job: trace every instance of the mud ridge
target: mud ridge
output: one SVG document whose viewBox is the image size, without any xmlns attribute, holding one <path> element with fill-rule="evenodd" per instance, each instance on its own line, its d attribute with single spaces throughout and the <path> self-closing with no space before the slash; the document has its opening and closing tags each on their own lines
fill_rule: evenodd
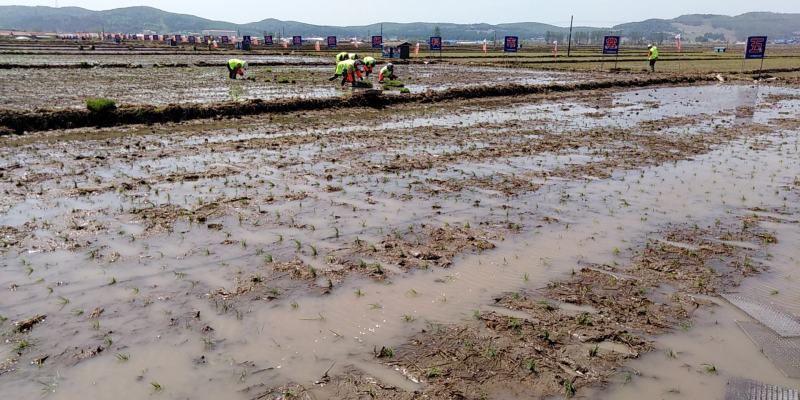
<svg viewBox="0 0 800 400">
<path fill-rule="evenodd" d="M 30 64 L 8 63 L 0 63 L 0 70 L 7 69 L 80 69 L 103 68 L 121 68 L 125 69 L 140 68 L 146 67 L 147 65 L 130 63 L 105 63 L 99 64 L 83 62 L 81 63 L 59 64 Z M 255 61 L 253 62 L 248 62 L 248 66 L 263 66 L 274 67 L 297 66 L 329 66 L 330 62 L 273 62 L 275 61 L 265 62 Z M 225 67 L 225 62 L 206 62 L 202 61 L 195 63 L 178 63 L 156 64 L 151 66 L 155 68 L 163 67 L 176 68 L 201 67 Z"/>
<path fill-rule="evenodd" d="M 112 126 L 136 124 L 150 124 L 219 117 L 231 117 L 272 113 L 358 107 L 372 107 L 379 108 L 395 104 L 412 103 L 431 103 L 451 100 L 511 96 L 557 92 L 568 92 L 615 88 L 643 87 L 674 84 L 688 84 L 716 80 L 713 76 L 695 75 L 686 75 L 641 79 L 612 80 L 569 84 L 532 85 L 507 85 L 460 88 L 401 96 L 384 96 L 379 93 L 367 92 L 343 98 L 298 98 L 267 101 L 256 99 L 245 102 L 230 102 L 200 105 L 194 104 L 178 105 L 174 104 L 164 107 L 146 106 L 125 106 L 106 112 L 92 112 L 85 110 L 35 111 L 31 112 L 11 111 L 0 111 L 0 132 L 21 134 L 26 132 L 99 126 Z"/>
</svg>

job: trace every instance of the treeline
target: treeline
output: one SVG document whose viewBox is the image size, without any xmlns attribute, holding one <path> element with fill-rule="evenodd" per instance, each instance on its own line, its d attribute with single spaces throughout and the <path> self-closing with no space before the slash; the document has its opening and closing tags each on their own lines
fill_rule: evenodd
<svg viewBox="0 0 800 400">
<path fill-rule="evenodd" d="M 572 43 L 576 45 L 601 45 L 605 36 L 617 34 L 622 36 L 627 43 L 639 45 L 650 44 L 655 44 L 659 45 L 674 41 L 675 34 L 667 32 L 632 32 L 621 34 L 610 30 L 574 31 L 572 35 Z M 546 43 L 558 42 L 560 44 L 566 44 L 569 39 L 569 34 L 561 32 L 547 31 L 544 38 Z M 716 39 L 709 37 L 706 41 Z"/>
</svg>

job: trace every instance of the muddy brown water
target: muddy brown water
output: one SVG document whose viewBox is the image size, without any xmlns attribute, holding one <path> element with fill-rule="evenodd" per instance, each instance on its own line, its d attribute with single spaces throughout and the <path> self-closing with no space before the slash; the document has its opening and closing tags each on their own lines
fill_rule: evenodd
<svg viewBox="0 0 800 400">
<path fill-rule="evenodd" d="M 22 229 L 26 223 L 35 226 L 31 237 L 5 251 L 0 268 L 0 315 L 9 318 L 0 328 L 39 313 L 48 317 L 26 337 L 30 344 L 13 371 L 0 375 L 0 389 L 14 398 L 99 398 L 137 399 L 155 395 L 165 398 L 251 398 L 242 390 L 256 385 L 279 386 L 289 381 L 311 386 L 333 365 L 330 374 L 352 365 L 386 383 L 413 392 L 420 384 L 373 359 L 373 347 L 399 346 L 430 322 L 459 324 L 502 292 L 541 288 L 584 263 L 621 264 L 633 249 L 671 223 L 707 225 L 755 207 L 784 210 L 784 221 L 769 223 L 779 241 L 770 251 L 770 273 L 746 280 L 741 289 L 764 293 L 779 290 L 774 300 L 798 313 L 793 271 L 798 267 L 797 179 L 800 168 L 797 130 L 780 128 L 779 120 L 797 115 L 800 102 L 791 99 L 767 102 L 766 95 L 799 93 L 795 89 L 721 85 L 602 93 L 592 102 L 576 99 L 518 105 L 461 103 L 452 109 L 389 117 L 376 111 L 361 120 L 332 121 L 291 128 L 251 125 L 204 129 L 202 123 L 189 133 L 155 133 L 89 141 L 32 140 L 28 145 L 2 148 L 2 188 L 11 194 L 0 203 L 0 226 Z M 662 135 L 703 135 L 711 124 L 727 126 L 775 125 L 768 132 L 726 143 L 708 153 L 670 163 L 614 172 L 610 178 L 584 177 L 541 180 L 541 190 L 508 197 L 490 189 L 474 188 L 455 193 L 422 194 L 410 189 L 412 182 L 553 169 L 566 164 L 580 165 L 603 160 L 591 147 L 520 157 L 457 161 L 442 167 L 403 172 L 337 172 L 332 183 L 323 178 L 332 167 L 359 171 L 359 164 L 421 154 L 441 156 L 474 144 L 415 142 L 414 133 L 456 126 L 467 135 L 530 130 L 529 140 L 536 140 L 536 129 L 566 132 L 607 128 L 638 131 L 644 122 L 688 116 L 695 119 L 663 128 Z M 325 257 L 357 239 L 375 243 L 390 232 L 429 223 L 480 226 L 480 222 L 521 223 L 521 232 L 504 232 L 495 250 L 458 256 L 451 267 L 402 273 L 396 265 L 385 266 L 393 275 L 383 282 L 351 275 L 325 296 L 313 287 L 281 287 L 275 299 L 241 303 L 210 300 L 216 288 L 234 289 L 236 276 L 269 275 L 265 254 L 282 261 L 296 258 L 324 270 Z M 625 365 L 626 371 L 605 391 L 577 393 L 587 398 L 721 398 L 728 378 L 742 376 L 797 388 L 800 382 L 783 377 L 736 328 L 734 321 L 748 318 L 721 300 L 719 306 L 696 316 L 692 328 L 655 339 L 657 350 Z M 210 213 L 207 223 L 165 222 L 171 233 L 150 226 L 152 220 L 132 212 L 167 203 L 200 210 L 215 199 L 250 198 L 255 203 Z M 360 131 L 403 132 L 411 138 L 403 147 L 390 142 L 363 158 L 314 163 L 326 154 L 343 154 L 375 143 L 340 143 L 336 136 Z M 235 149 L 236 143 L 318 135 L 326 149 L 312 141 L 271 147 Z M 0 360 L 14 357 L 19 340 L 9 337 L 0 347 Z M 176 181 L 165 177 L 225 170 L 222 176 Z M 309 197 L 299 201 L 263 201 L 268 194 L 277 198 L 306 191 Z M 96 187 L 112 183 L 113 189 L 75 196 L 74 189 Z M 97 307 L 104 308 L 96 325 L 88 315 Z M 229 144 L 234 147 L 208 152 L 206 146 Z M 51 356 L 40 366 L 30 364 L 39 355 Z M 702 364 L 715 364 L 718 373 L 708 375 Z M 147 181 L 125 190 L 119 182 Z M 328 184 L 341 185 L 344 191 L 323 190 Z M 220 232 L 206 227 L 210 222 L 222 224 Z M 677 353 L 677 359 L 664 356 L 667 348 Z M 103 353 L 85 356 L 100 345 Z M 598 116 L 597 104 L 609 107 Z"/>
</svg>

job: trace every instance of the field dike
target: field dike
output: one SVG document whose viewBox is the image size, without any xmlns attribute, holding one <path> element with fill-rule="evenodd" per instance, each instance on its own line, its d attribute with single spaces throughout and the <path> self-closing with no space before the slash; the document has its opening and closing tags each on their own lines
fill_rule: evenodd
<svg viewBox="0 0 800 400">
<path fill-rule="evenodd" d="M 21 134 L 28 132 L 88 127 L 103 127 L 134 124 L 151 124 L 220 117 L 228 117 L 337 108 L 366 107 L 380 108 L 395 104 L 412 103 L 430 103 L 451 100 L 522 95 L 580 91 L 614 88 L 642 87 L 715 81 L 716 77 L 703 75 L 681 75 L 588 82 L 571 84 L 529 85 L 506 85 L 458 88 L 441 91 L 397 96 L 387 96 L 374 92 L 365 92 L 342 98 L 297 98 L 268 101 L 257 99 L 241 102 L 229 102 L 209 104 L 174 104 L 163 107 L 147 106 L 124 106 L 107 112 L 92 112 L 88 110 L 63 110 L 55 111 L 39 110 L 31 112 L 11 111 L 0 111 L 0 135 Z"/>
<path fill-rule="evenodd" d="M 195 63 L 158 63 L 150 65 L 139 63 L 91 63 L 87 62 L 73 63 L 49 64 L 32 64 L 32 65 L 16 63 L 0 63 L 0 70 L 7 69 L 82 69 L 105 68 L 112 68 L 131 69 L 144 68 L 150 66 L 154 68 L 177 68 L 200 67 L 217 67 L 221 68 L 225 67 L 226 62 L 207 62 L 202 61 Z M 247 64 L 252 67 L 258 66 L 271 67 L 302 66 L 306 67 L 313 66 L 330 66 L 331 62 L 298 62 L 252 61 Z M 157 53 L 155 55 L 165 55 Z M 138 56 L 140 54 L 133 54 Z"/>
</svg>

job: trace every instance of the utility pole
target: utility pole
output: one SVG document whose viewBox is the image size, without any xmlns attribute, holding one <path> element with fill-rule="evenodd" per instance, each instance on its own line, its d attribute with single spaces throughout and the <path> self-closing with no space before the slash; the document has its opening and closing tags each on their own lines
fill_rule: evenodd
<svg viewBox="0 0 800 400">
<path fill-rule="evenodd" d="M 571 41 L 573 29 L 573 26 L 574 16 L 571 16 L 570 28 L 569 30 L 568 49 L 568 57 L 570 56 L 571 50 Z"/>
</svg>

